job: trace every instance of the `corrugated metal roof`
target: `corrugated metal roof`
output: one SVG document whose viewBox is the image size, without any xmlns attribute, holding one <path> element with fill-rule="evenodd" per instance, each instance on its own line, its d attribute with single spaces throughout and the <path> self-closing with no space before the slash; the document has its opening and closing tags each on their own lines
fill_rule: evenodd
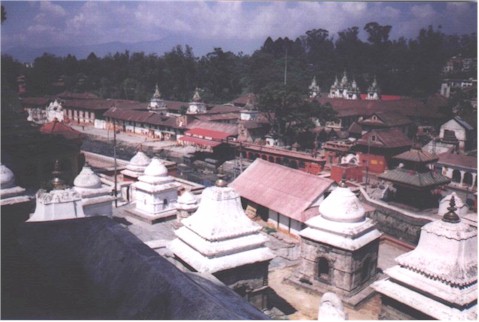
<svg viewBox="0 0 479 322">
<path fill-rule="evenodd" d="M 316 200 L 332 185 L 334 181 L 329 179 L 323 178 L 300 171 L 276 164 L 260 159 L 256 159 L 243 173 L 230 184 L 241 196 L 254 202 L 286 216 L 301 222 L 305 222 L 308 219 L 306 210 L 311 207 Z"/>
</svg>

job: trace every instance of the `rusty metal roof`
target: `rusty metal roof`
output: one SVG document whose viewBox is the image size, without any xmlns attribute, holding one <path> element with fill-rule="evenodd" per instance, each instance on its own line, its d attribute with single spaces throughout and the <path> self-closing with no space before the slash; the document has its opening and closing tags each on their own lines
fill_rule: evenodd
<svg viewBox="0 0 479 322">
<path fill-rule="evenodd" d="M 254 202 L 286 216 L 301 222 L 304 222 L 309 219 L 306 210 L 312 207 L 315 201 L 321 196 L 330 188 L 334 181 L 329 179 L 323 178 L 260 159 L 256 159 L 245 171 L 230 184 L 241 196 Z"/>
</svg>

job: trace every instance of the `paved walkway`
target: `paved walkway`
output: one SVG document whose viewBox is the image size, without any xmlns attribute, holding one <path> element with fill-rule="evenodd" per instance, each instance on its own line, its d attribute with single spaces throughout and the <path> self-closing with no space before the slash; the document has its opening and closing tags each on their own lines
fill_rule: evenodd
<svg viewBox="0 0 479 322">
<path fill-rule="evenodd" d="M 154 139 L 145 137 L 145 136 L 122 132 L 118 132 L 116 135 L 117 142 L 126 144 L 131 145 L 137 146 L 141 145 L 146 148 L 151 147 L 153 151 L 167 148 L 169 149 L 178 147 L 176 141 L 162 141 L 158 139 Z M 93 136 L 104 141 L 111 142 L 114 140 L 113 131 L 103 129 L 99 129 L 92 126 L 71 125 L 72 128 L 87 135 Z M 187 148 L 181 147 L 180 146 L 178 150 L 185 149 Z"/>
</svg>

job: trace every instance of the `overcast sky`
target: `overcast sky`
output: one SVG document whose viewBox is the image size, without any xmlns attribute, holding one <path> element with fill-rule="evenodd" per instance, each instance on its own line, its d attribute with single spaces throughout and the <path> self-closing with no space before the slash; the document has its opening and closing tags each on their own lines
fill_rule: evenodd
<svg viewBox="0 0 479 322">
<path fill-rule="evenodd" d="M 7 19 L 2 26 L 2 48 L 22 45 L 34 47 L 87 45 L 118 41 L 129 43 L 134 42 L 158 40 L 173 35 L 183 35 L 188 38 L 194 37 L 214 46 L 220 47 L 232 42 L 257 43 L 256 48 L 244 48 L 244 53 L 250 53 L 261 46 L 268 35 L 274 39 L 286 36 L 293 39 L 314 28 L 322 28 L 328 30 L 335 37 L 337 32 L 349 27 L 358 26 L 361 30 L 367 22 L 374 21 L 379 23 L 392 25 L 391 38 L 395 39 L 401 36 L 408 38 L 416 38 L 419 29 L 431 24 L 435 26 L 442 25 L 442 30 L 446 33 L 469 33 L 477 31 L 477 2 L 360 2 L 250 1 L 118 1 L 1 1 L 7 12 Z"/>
</svg>

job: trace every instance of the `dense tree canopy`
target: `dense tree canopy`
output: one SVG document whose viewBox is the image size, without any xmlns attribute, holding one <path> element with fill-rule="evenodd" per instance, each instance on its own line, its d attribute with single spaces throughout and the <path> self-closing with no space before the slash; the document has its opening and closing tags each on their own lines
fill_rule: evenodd
<svg viewBox="0 0 479 322">
<path fill-rule="evenodd" d="M 16 87 L 16 77 L 21 74 L 25 76 L 28 95 L 39 95 L 54 94 L 66 90 L 76 92 L 91 91 L 104 98 L 119 98 L 145 101 L 151 97 L 157 83 L 164 99 L 189 101 L 196 87 L 202 88 L 205 101 L 214 103 L 227 102 L 243 93 L 252 92 L 258 93 L 275 83 L 282 83 L 305 90 L 314 76 L 324 91 L 328 90 L 335 77 L 345 71 L 354 77 L 363 93 L 376 76 L 383 93 L 419 96 L 426 96 L 439 90 L 442 68 L 449 57 L 460 54 L 464 57 L 477 57 L 477 35 L 445 35 L 440 28 L 424 27 L 415 39 L 400 38 L 392 41 L 389 36 L 393 26 L 369 22 L 362 28 L 366 33 L 367 41 L 360 40 L 360 27 L 354 26 L 338 32 L 337 39 L 324 29 L 313 29 L 294 40 L 288 38 L 266 39 L 262 47 L 250 55 L 237 54 L 217 48 L 203 57 L 196 57 L 191 47 L 176 46 L 161 56 L 154 54 L 119 52 L 98 58 L 93 52 L 85 59 L 78 59 L 74 56 L 59 57 L 47 53 L 35 59 L 33 67 L 27 68 L 10 57 L 2 54 L 2 86 Z M 477 71 L 472 71 L 471 75 L 461 74 L 453 76 L 459 77 L 474 76 Z"/>
</svg>

